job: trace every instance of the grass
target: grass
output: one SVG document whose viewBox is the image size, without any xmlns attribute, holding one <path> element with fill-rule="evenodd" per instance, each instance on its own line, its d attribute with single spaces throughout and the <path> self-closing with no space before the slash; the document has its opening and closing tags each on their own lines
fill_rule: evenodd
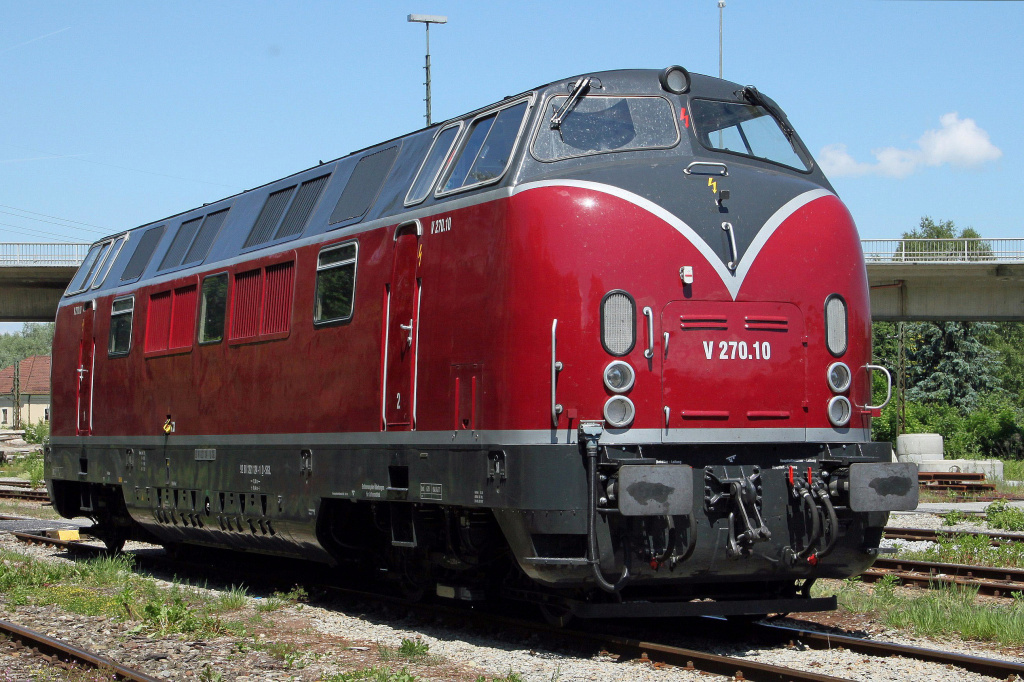
<svg viewBox="0 0 1024 682">
<path fill-rule="evenodd" d="M 919 636 L 959 636 L 965 640 L 996 642 L 1008 646 L 1024 646 L 1024 598 L 1015 598 L 1012 604 L 1006 605 L 975 604 L 976 590 L 955 586 L 938 588 L 908 598 L 897 591 L 895 578 L 878 581 L 871 590 L 856 578 L 839 582 L 838 597 L 840 608 L 856 613 L 867 614 L 893 628 L 910 631 Z M 831 590 L 824 585 L 816 586 L 812 591 L 822 595 Z"/>
<path fill-rule="evenodd" d="M 900 550 L 900 558 L 912 560 L 965 564 L 980 566 L 994 566 L 1019 568 L 1024 566 L 1024 543 L 1009 542 L 993 547 L 987 537 L 967 534 L 956 534 L 949 537 L 941 537 L 934 545 L 923 551 L 912 551 Z"/>
<path fill-rule="evenodd" d="M 372 667 L 338 674 L 323 678 L 324 682 L 353 682 L 357 681 L 380 682 L 416 682 L 417 678 L 405 668 L 399 671 L 394 671 L 384 667 Z"/>
<path fill-rule="evenodd" d="M 21 605 L 55 606 L 72 613 L 118 619 L 136 623 L 131 631 L 157 635 L 184 634 L 199 637 L 210 637 L 222 634 L 244 637 L 250 629 L 243 621 L 225 619 L 224 615 L 238 612 L 250 603 L 245 587 L 236 587 L 215 599 L 210 599 L 208 593 L 189 585 L 173 584 L 168 588 L 159 587 L 154 581 L 134 573 L 133 556 L 123 554 L 68 563 L 43 561 L 10 551 L 0 551 L 0 592 L 9 607 Z M 273 596 L 276 609 L 298 600 L 301 590 Z M 293 664 L 298 658 L 282 651 L 281 659 Z"/>
<path fill-rule="evenodd" d="M 1017 531 L 1024 531 L 1024 509 L 1009 506 L 1005 500 L 998 500 L 990 504 L 986 509 L 986 516 L 988 524 L 990 528 Z"/>
<path fill-rule="evenodd" d="M 9 478 L 18 478 L 28 480 L 36 487 L 42 486 L 44 480 L 43 476 L 44 466 L 42 453 L 30 453 L 32 454 L 17 458 L 9 462 L 0 465 L 0 477 Z"/>
</svg>

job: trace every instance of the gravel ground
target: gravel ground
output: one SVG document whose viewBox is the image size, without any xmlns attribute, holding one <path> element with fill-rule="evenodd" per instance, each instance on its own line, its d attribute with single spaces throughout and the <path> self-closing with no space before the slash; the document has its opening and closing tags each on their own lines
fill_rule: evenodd
<svg viewBox="0 0 1024 682">
<path fill-rule="evenodd" d="M 245 640 L 228 636 L 201 641 L 179 636 L 160 637 L 131 632 L 134 624 L 72 615 L 51 607 L 7 605 L 0 594 L 0 617 L 66 640 L 166 680 L 205 680 L 217 673 L 227 680 L 321 680 L 335 673 L 383 665 L 395 670 L 406 667 L 421 680 L 473 682 L 482 674 L 488 680 L 515 672 L 530 682 L 608 680 L 664 681 L 708 679 L 705 675 L 681 670 L 565 649 L 535 635 L 527 638 L 510 632 L 493 635 L 444 626 L 346 606 L 299 604 L 266 614 L 258 624 L 255 598 L 242 616 L 232 615 L 233 619 L 250 618 L 253 636 Z M 974 682 L 991 678 L 901 658 L 876 659 L 844 650 L 816 651 L 802 647 L 762 646 L 753 647 L 678 634 L 668 643 L 784 666 L 796 667 L 851 680 L 935 680 L 941 682 Z M 861 616 L 839 613 L 814 615 L 826 624 L 867 632 L 872 638 L 979 655 L 996 656 L 1024 663 L 1024 651 L 999 651 L 970 642 L 919 640 L 885 629 Z M 38 679 L 42 670 L 38 660 L 15 651 L 0 642 L 0 672 L 0 681 Z M 429 645 L 429 655 L 416 660 L 391 659 L 382 662 L 378 646 L 396 648 L 403 639 L 419 640 Z M 0 547 L 53 560 L 65 560 L 51 548 L 27 546 L 0 532 Z M 922 515 L 893 515 L 890 524 L 928 528 L 942 520 Z M 150 547 L 130 544 L 128 549 Z"/>
</svg>

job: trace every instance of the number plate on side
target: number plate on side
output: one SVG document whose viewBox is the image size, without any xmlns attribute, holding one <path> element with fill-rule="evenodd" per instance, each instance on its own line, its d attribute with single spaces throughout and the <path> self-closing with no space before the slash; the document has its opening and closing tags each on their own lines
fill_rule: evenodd
<svg viewBox="0 0 1024 682">
<path fill-rule="evenodd" d="M 687 515 L 693 512 L 693 478 L 692 467 L 688 465 L 624 465 L 619 470 L 619 511 L 626 516 L 644 516 Z"/>
</svg>

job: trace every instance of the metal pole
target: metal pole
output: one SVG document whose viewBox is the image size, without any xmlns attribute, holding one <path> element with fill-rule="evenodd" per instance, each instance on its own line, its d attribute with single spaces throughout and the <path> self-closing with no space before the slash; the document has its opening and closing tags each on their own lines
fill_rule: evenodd
<svg viewBox="0 0 1024 682">
<path fill-rule="evenodd" d="M 723 10 L 726 5 L 725 0 L 718 0 L 719 16 L 720 31 L 719 40 L 719 79 L 723 78 Z"/>
<path fill-rule="evenodd" d="M 425 100 L 426 106 L 426 124 L 428 127 L 432 124 L 431 101 L 431 67 L 429 45 L 429 27 L 431 23 L 436 23 L 440 24 L 447 23 L 447 17 L 436 15 L 427 15 L 411 14 L 407 16 L 409 22 L 420 23 L 424 23 L 426 31 L 426 44 L 425 67 L 426 77 L 425 81 L 426 91 L 426 96 Z"/>
<path fill-rule="evenodd" d="M 719 9 L 719 78 L 723 79 L 723 10 L 726 4 L 724 0 L 718 0 L 717 5 Z M 724 147 L 723 138 L 723 133 L 719 130 L 719 144 L 718 146 L 720 149 Z"/>
</svg>

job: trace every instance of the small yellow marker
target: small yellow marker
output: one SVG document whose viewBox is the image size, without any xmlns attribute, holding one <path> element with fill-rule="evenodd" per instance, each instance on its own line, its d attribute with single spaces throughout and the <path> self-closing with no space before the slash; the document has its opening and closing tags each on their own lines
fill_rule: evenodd
<svg viewBox="0 0 1024 682">
<path fill-rule="evenodd" d="M 50 538 L 65 541 L 80 541 L 80 535 L 78 530 L 66 529 L 60 529 L 58 530 L 50 530 L 46 532 L 46 536 Z"/>
</svg>

